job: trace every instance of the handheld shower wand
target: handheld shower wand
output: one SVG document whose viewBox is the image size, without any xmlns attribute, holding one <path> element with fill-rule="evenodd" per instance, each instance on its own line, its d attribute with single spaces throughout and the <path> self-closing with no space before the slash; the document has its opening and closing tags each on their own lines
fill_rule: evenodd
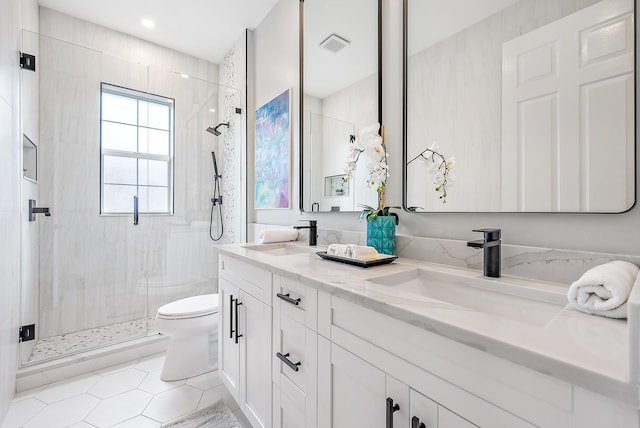
<svg viewBox="0 0 640 428">
<path fill-rule="evenodd" d="M 212 156 L 213 165 L 214 173 L 214 189 L 213 196 L 211 199 L 210 228 L 210 237 L 213 241 L 217 241 L 221 239 L 223 235 L 224 231 L 224 226 L 222 214 L 222 196 L 220 192 L 220 182 L 219 182 L 222 177 L 218 170 L 216 159 L 215 152 L 211 152 Z M 220 231 L 218 236 L 214 237 L 213 232 L 213 214 L 216 204 L 220 208 L 218 209 L 220 224 Z"/>
</svg>

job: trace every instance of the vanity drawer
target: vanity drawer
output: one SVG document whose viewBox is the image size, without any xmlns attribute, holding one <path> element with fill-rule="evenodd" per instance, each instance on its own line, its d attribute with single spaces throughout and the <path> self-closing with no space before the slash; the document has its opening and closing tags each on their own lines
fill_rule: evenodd
<svg viewBox="0 0 640 428">
<path fill-rule="evenodd" d="M 273 282 L 273 309 L 283 314 L 315 331 L 317 330 L 317 289 L 306 286 L 294 279 L 278 275 L 274 275 Z"/>
<path fill-rule="evenodd" d="M 246 292 L 271 307 L 272 277 L 272 272 L 236 258 L 223 255 L 219 261 L 219 273 L 222 278 L 226 279 Z"/>
<path fill-rule="evenodd" d="M 279 388 L 285 379 L 293 384 L 303 392 L 308 393 L 315 389 L 317 374 L 317 333 L 282 313 L 273 312 L 273 354 L 272 358 L 273 366 L 273 381 Z"/>
</svg>

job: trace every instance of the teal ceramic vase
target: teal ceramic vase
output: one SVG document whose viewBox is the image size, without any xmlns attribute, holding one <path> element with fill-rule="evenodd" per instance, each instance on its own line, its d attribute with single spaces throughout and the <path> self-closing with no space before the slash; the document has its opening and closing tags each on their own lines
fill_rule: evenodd
<svg viewBox="0 0 640 428">
<path fill-rule="evenodd" d="M 395 254 L 395 240 L 396 218 L 395 216 L 378 216 L 372 221 L 367 221 L 367 245 L 375 248 L 379 253 L 393 255 Z"/>
</svg>

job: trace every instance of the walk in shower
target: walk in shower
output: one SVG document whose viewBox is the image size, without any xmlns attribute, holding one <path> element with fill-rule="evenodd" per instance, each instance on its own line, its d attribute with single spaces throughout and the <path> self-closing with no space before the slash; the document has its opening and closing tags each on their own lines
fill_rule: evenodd
<svg viewBox="0 0 640 428">
<path fill-rule="evenodd" d="M 153 319 L 159 306 L 177 299 L 217 291 L 215 244 L 232 242 L 235 238 L 213 242 L 209 237 L 214 178 L 211 152 L 216 152 L 224 187 L 226 170 L 240 170 L 240 157 L 225 153 L 225 147 L 242 147 L 242 98 L 239 90 L 218 85 L 218 65 L 195 59 L 197 77 L 187 75 L 175 58 L 167 58 L 166 67 L 146 65 L 122 57 L 23 30 L 23 52 L 36 56 L 36 70 L 21 69 L 22 125 L 24 143 L 22 196 L 24 217 L 22 224 L 23 281 L 21 319 L 23 326 L 35 325 L 35 340 L 24 340 L 21 345 L 21 364 L 26 366 L 154 334 Z M 31 198 L 36 206 L 50 208 L 51 217 L 35 214 L 35 221 L 29 221 L 26 208 Z M 223 213 L 213 217 L 214 230 L 224 214 L 226 230 L 241 227 L 235 216 Z M 230 126 L 221 128 L 219 137 L 206 131 L 208 127 L 227 121 Z M 116 40 L 125 49 L 140 49 L 141 44 L 127 44 L 128 35 Z"/>
</svg>

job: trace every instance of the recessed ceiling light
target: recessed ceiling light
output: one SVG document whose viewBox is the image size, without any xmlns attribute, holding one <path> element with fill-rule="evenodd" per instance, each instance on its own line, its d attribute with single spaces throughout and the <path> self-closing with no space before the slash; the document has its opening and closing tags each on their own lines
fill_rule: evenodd
<svg viewBox="0 0 640 428">
<path fill-rule="evenodd" d="M 181 77 L 186 79 L 189 78 L 189 75 L 182 73 L 180 75 Z"/>
<path fill-rule="evenodd" d="M 210 112 L 215 113 L 216 110 L 214 109 L 209 109 Z"/>
<path fill-rule="evenodd" d="M 146 27 L 149 28 L 153 28 L 155 25 L 154 21 L 150 20 L 152 19 L 145 18 L 141 20 L 141 24 Z"/>
</svg>

